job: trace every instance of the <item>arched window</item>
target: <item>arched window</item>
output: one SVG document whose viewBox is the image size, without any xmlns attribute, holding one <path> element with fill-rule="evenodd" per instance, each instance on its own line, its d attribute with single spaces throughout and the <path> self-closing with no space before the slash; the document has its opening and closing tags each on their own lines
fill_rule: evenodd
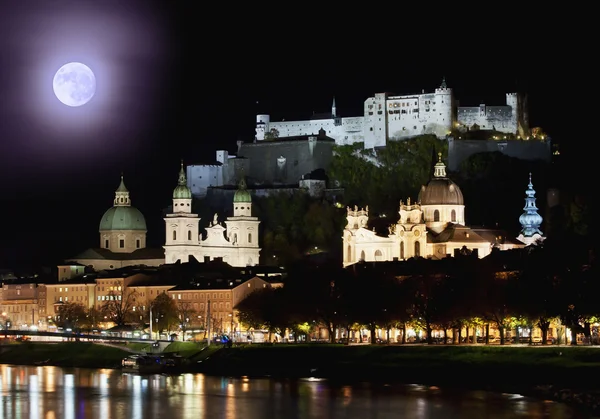
<svg viewBox="0 0 600 419">
<path fill-rule="evenodd" d="M 250 233 L 248 233 L 248 243 L 252 243 L 252 234 Z"/>
<path fill-rule="evenodd" d="M 374 254 L 375 261 L 381 261 L 383 260 L 382 253 L 380 250 L 376 250 Z"/>
<path fill-rule="evenodd" d="M 420 257 L 420 242 L 418 241 L 416 241 L 414 245 L 414 256 L 416 257 Z"/>
<path fill-rule="evenodd" d="M 351 262 L 352 260 L 352 256 L 351 258 L 352 252 L 352 250 L 350 244 L 347 248 L 347 262 Z"/>
<path fill-rule="evenodd" d="M 456 222 L 456 211 L 453 209 L 452 208 L 451 215 L 451 222 Z"/>
<path fill-rule="evenodd" d="M 365 258 L 365 253 L 366 252 L 362 251 L 361 252 L 360 260 L 363 260 L 364 262 Z"/>
<path fill-rule="evenodd" d="M 176 238 L 177 235 L 175 230 L 173 230 L 172 234 L 172 238 L 175 242 Z"/>
<path fill-rule="evenodd" d="M 188 230 L 188 241 L 191 241 L 192 239 L 192 234 L 191 230 Z"/>
<path fill-rule="evenodd" d="M 440 215 L 439 210 L 436 209 L 434 212 L 434 222 L 439 222 L 440 220 Z"/>
<path fill-rule="evenodd" d="M 237 244 L 237 233 L 234 233 L 233 236 L 233 244 Z"/>
<path fill-rule="evenodd" d="M 400 246 L 400 259 L 405 259 L 405 252 L 404 245 L 404 241 L 401 241 Z"/>
</svg>

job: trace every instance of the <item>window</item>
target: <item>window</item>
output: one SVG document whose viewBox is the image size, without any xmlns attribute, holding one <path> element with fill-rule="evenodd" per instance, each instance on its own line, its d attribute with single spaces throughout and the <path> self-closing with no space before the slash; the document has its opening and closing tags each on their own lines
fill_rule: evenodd
<svg viewBox="0 0 600 419">
<path fill-rule="evenodd" d="M 420 257 L 420 242 L 418 241 L 416 241 L 414 245 L 414 256 L 416 257 Z"/>
<path fill-rule="evenodd" d="M 119 248 L 124 248 L 125 246 L 125 241 L 124 239 L 120 239 L 119 242 Z"/>
<path fill-rule="evenodd" d="M 347 248 L 347 261 L 350 262 L 351 262 L 351 253 L 352 255 L 351 249 L 352 251 L 350 244 Z"/>
<path fill-rule="evenodd" d="M 105 241 L 105 248 L 109 248 L 109 241 L 107 238 Z"/>
<path fill-rule="evenodd" d="M 362 251 L 361 252 L 360 260 L 363 260 L 364 262 L 365 258 L 365 253 L 366 252 Z"/>
<path fill-rule="evenodd" d="M 439 222 L 440 220 L 440 215 L 439 210 L 436 209 L 434 212 L 434 222 Z"/>
<path fill-rule="evenodd" d="M 192 239 L 192 234 L 191 230 L 188 230 L 188 241 L 191 241 Z"/>
<path fill-rule="evenodd" d="M 176 238 L 176 233 L 175 229 L 172 233 L 172 238 L 175 242 Z"/>
<path fill-rule="evenodd" d="M 136 247 L 138 250 L 141 246 L 141 244 L 140 239 L 136 239 Z"/>
<path fill-rule="evenodd" d="M 451 212 L 451 222 L 456 222 L 456 211 L 453 209 Z"/>
<path fill-rule="evenodd" d="M 403 240 L 400 244 L 400 259 L 405 259 L 404 250 L 404 242 Z"/>
<path fill-rule="evenodd" d="M 252 237 L 251 233 L 248 233 L 248 243 L 252 243 Z"/>
<path fill-rule="evenodd" d="M 375 261 L 381 261 L 383 260 L 382 256 L 382 252 L 380 250 L 376 250 L 374 254 Z"/>
</svg>

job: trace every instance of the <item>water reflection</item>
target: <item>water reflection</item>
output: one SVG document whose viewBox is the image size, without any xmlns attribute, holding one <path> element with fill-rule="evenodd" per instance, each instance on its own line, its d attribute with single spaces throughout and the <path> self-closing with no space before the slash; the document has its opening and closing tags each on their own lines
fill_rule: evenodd
<svg viewBox="0 0 600 419">
<path fill-rule="evenodd" d="M 480 392 L 462 392 L 422 386 L 378 385 L 363 384 L 351 386 L 336 386 L 324 381 L 297 380 L 239 379 L 188 374 L 177 376 L 150 375 L 146 376 L 130 375 L 111 370 L 63 369 L 52 367 L 23 367 L 0 365 L 0 419 L 24 418 L 39 419 L 91 419 L 195 418 L 254 419 L 291 418 L 390 418 L 404 417 L 417 419 L 524 418 L 585 418 L 566 406 L 551 402 L 534 400 L 515 395 Z"/>
</svg>

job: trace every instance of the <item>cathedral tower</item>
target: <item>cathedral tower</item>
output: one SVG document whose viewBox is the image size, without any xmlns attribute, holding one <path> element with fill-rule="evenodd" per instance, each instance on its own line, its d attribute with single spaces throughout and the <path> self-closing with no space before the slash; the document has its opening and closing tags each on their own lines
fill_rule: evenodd
<svg viewBox="0 0 600 419">
<path fill-rule="evenodd" d="M 166 215 L 165 222 L 166 229 L 165 256 L 165 263 L 175 263 L 178 259 L 182 262 L 189 262 L 189 255 L 196 255 L 200 247 L 199 230 L 199 224 L 200 218 L 191 211 L 192 197 L 191 191 L 187 185 L 187 181 L 183 163 L 182 161 L 178 179 L 178 183 L 173 192 L 173 205 L 172 212 Z"/>
<path fill-rule="evenodd" d="M 534 243 L 539 240 L 544 240 L 543 234 L 539 228 L 540 228 L 543 218 L 539 215 L 535 196 L 536 193 L 532 186 L 531 173 L 529 175 L 529 181 L 528 188 L 526 191 L 525 205 L 523 214 L 519 217 L 519 221 L 522 227 L 521 232 L 517 239 L 527 245 Z"/>
<path fill-rule="evenodd" d="M 259 263 L 260 250 L 259 245 L 259 226 L 260 222 L 257 217 L 253 217 L 251 212 L 252 208 L 252 200 L 251 195 L 247 188 L 246 182 L 243 175 L 237 190 L 234 195 L 233 202 L 233 216 L 227 218 L 226 222 L 227 228 L 227 236 L 229 243 L 237 250 L 230 253 L 228 264 L 235 266 L 252 266 Z"/>
</svg>

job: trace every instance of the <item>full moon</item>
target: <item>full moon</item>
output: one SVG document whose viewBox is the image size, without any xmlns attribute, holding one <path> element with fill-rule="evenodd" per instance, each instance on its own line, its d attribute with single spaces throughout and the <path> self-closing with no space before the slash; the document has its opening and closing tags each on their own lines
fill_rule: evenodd
<svg viewBox="0 0 600 419">
<path fill-rule="evenodd" d="M 53 89 L 56 96 L 63 104 L 72 107 L 76 107 L 81 106 L 89 102 L 95 94 L 96 86 L 96 79 L 94 74 L 90 68 L 82 63 L 75 62 L 71 62 L 62 66 L 56 73 L 53 80 Z"/>
</svg>

